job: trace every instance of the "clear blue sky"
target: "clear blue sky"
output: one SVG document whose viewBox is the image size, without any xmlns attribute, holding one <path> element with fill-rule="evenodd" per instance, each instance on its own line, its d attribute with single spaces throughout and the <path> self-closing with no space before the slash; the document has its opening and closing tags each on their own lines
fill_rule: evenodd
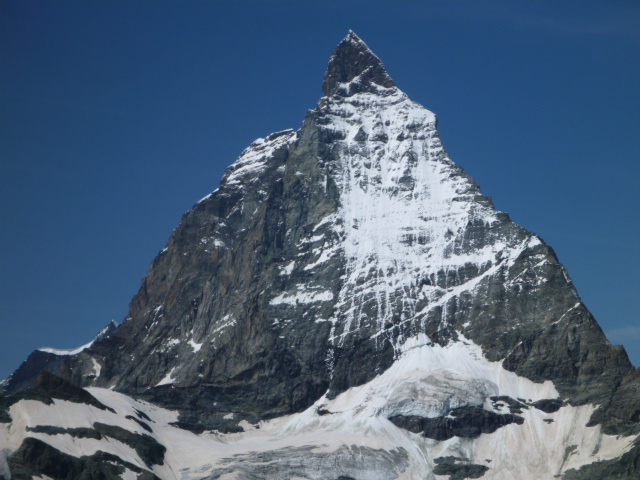
<svg viewBox="0 0 640 480">
<path fill-rule="evenodd" d="M 287 128 L 299 128 L 306 110 L 316 106 L 329 54 L 351 28 L 381 57 L 398 86 L 439 116 L 441 137 L 452 159 L 473 175 L 487 194 L 518 223 L 544 237 L 566 265 L 585 302 L 614 343 L 624 343 L 634 363 L 640 365 L 639 271 L 640 189 L 640 4 L 636 1 L 597 2 L 581 1 L 322 1 L 41 1 L 5 0 L 0 3 L 0 243 L 0 379 L 8 376 L 33 349 L 44 346 L 71 348 L 87 342 L 111 319 L 121 321 L 153 257 L 162 249 L 184 211 L 216 187 L 226 168 L 253 139 Z"/>
</svg>

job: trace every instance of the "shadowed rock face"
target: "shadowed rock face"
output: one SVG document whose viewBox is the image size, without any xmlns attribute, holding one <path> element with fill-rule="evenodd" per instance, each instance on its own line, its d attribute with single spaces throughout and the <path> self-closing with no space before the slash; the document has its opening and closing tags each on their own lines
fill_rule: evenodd
<svg viewBox="0 0 640 480">
<path fill-rule="evenodd" d="M 65 479 L 110 480 L 121 479 L 126 470 L 132 471 L 136 476 L 137 480 L 159 480 L 157 476 L 148 471 L 144 471 L 114 455 L 102 452 L 98 452 L 94 455 L 77 458 L 63 453 L 40 440 L 33 438 L 27 438 L 17 452 L 10 458 L 9 463 L 13 477 L 17 479 L 24 478 L 32 478 L 32 475 L 44 475 L 56 479 Z"/>
<path fill-rule="evenodd" d="M 419 433 L 428 438 L 441 441 L 455 437 L 466 438 L 472 438 L 477 437 L 484 433 L 493 433 L 499 428 L 513 423 L 524 424 L 524 418 L 511 414 L 499 414 L 477 407 L 469 406 L 455 409 L 449 412 L 447 416 L 430 418 L 415 416 L 407 416 L 401 415 L 390 417 L 389 420 L 397 426 L 415 433 Z"/>
<path fill-rule="evenodd" d="M 441 457 L 436 459 L 435 460 L 436 466 L 433 472 L 437 475 L 448 475 L 450 480 L 461 480 L 469 478 L 481 478 L 488 469 L 486 466 L 473 464 L 467 461 L 461 461 L 460 459 L 453 457 Z"/>
<path fill-rule="evenodd" d="M 337 47 L 330 60 L 323 84 L 323 91 L 325 96 L 330 97 L 336 94 L 347 96 L 366 91 L 376 91 L 375 86 L 388 88 L 395 87 L 395 83 L 388 74 L 384 65 L 380 60 L 354 32 L 350 31 L 343 41 Z"/>
<path fill-rule="evenodd" d="M 57 376 L 72 378 L 79 383 L 84 383 L 96 375 L 96 363 L 88 355 L 84 357 L 84 362 L 79 361 L 78 358 L 73 358 L 73 352 L 78 353 L 84 348 L 88 348 L 89 344 L 75 351 L 48 349 L 39 349 L 32 352 L 29 356 L 8 379 L 0 383 L 0 392 L 6 395 L 10 395 L 38 385 L 38 374 L 43 370 Z M 95 337 L 94 341 L 102 340 L 117 328 L 117 322 L 112 321 Z M 69 369 L 73 363 L 73 372 Z"/>
<path fill-rule="evenodd" d="M 568 480 L 614 479 L 619 480 L 634 480 L 638 478 L 638 472 L 640 472 L 640 442 L 636 442 L 634 446 L 630 451 L 625 453 L 621 458 L 613 460 L 596 462 L 578 469 L 570 469 L 562 478 Z"/>
<path fill-rule="evenodd" d="M 43 433 L 49 435 L 67 435 L 76 438 L 90 438 L 96 440 L 100 440 L 107 437 L 114 439 L 133 448 L 149 468 L 155 465 L 162 465 L 164 461 L 165 447 L 161 445 L 151 436 L 132 433 L 121 427 L 95 422 L 92 428 L 67 428 L 48 426 L 40 426 L 26 429 L 36 433 Z"/>
<path fill-rule="evenodd" d="M 55 399 L 81 404 L 89 405 L 101 410 L 110 411 L 114 411 L 100 402 L 86 390 L 62 378 L 43 370 L 37 377 L 37 385 L 31 388 L 10 396 L 0 397 L 0 423 L 11 423 L 11 418 L 9 412 L 10 407 L 21 400 L 33 400 L 49 405 L 53 403 Z"/>
<path fill-rule="evenodd" d="M 321 398 L 332 400 L 351 388 L 371 382 L 397 363 L 406 340 L 425 334 L 433 344 L 443 348 L 457 342 L 478 344 L 485 358 L 533 382 L 552 381 L 561 398 L 515 399 L 483 386 L 483 398 L 457 405 L 439 405 L 433 415 L 396 412 L 383 413 L 397 426 L 436 441 L 453 438 L 470 439 L 522 424 L 531 411 L 553 414 L 566 406 L 599 405 L 589 422 L 617 435 L 637 433 L 640 416 L 639 378 L 622 348 L 612 346 L 580 299 L 568 275 L 549 245 L 496 210 L 472 178 L 448 158 L 437 133 L 435 115 L 412 101 L 396 87 L 379 58 L 351 31 L 331 55 L 318 108 L 308 111 L 301 129 L 278 132 L 253 142 L 227 170 L 219 188 L 186 212 L 164 250 L 154 259 L 122 325 L 78 354 L 65 356 L 54 373 L 80 385 L 111 388 L 181 412 L 177 426 L 197 432 L 214 429 L 226 433 L 243 431 L 241 419 L 251 424 L 305 410 Z M 273 464 L 267 478 L 298 474 L 305 458 L 312 458 L 320 470 L 335 457 L 290 450 L 264 454 Z M 445 460 L 436 467 L 454 478 L 476 478 L 488 471 L 485 465 Z M 362 455 L 393 473 L 407 459 L 405 450 L 382 453 L 363 448 Z M 248 453 L 218 471 L 219 475 L 238 471 L 248 479 L 260 458 Z M 334 477 L 360 478 L 347 460 L 353 452 L 335 453 L 347 463 Z M 484 402 L 507 405 L 511 413 L 489 412 Z M 628 454 L 626 471 L 637 472 L 636 457 Z M 317 408 L 323 419 L 336 412 Z M 19 376 L 24 386 L 30 385 L 30 375 Z"/>
</svg>

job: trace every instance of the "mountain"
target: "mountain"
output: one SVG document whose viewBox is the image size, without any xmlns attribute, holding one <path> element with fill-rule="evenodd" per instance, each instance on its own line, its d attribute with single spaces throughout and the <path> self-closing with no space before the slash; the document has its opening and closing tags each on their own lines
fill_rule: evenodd
<svg viewBox="0 0 640 480">
<path fill-rule="evenodd" d="M 115 321 L 111 320 L 98 334 L 92 341 L 78 348 L 66 350 L 49 348 L 41 348 L 34 351 L 29 356 L 9 378 L 0 383 L 0 387 L 4 395 L 9 395 L 36 386 L 38 374 L 43 370 L 56 375 L 65 375 L 66 368 L 68 368 L 67 359 L 76 355 L 90 348 L 95 342 L 103 340 L 105 338 L 119 326 Z M 90 369 L 83 371 L 83 376 L 86 378 L 92 375 L 99 375 L 99 364 L 93 363 Z"/>
<path fill-rule="evenodd" d="M 0 399 L 0 474 L 6 478 L 271 479 L 581 479 L 637 479 L 640 475 L 640 381 L 623 348 L 611 345 L 580 298 L 565 268 L 542 239 L 511 221 L 448 156 L 438 136 L 436 116 L 398 89 L 381 60 L 351 31 L 331 55 L 318 107 L 308 111 L 301 128 L 274 133 L 251 144 L 227 170 L 219 187 L 185 214 L 163 251 L 154 260 L 122 324 L 83 350 L 62 357 L 54 372 L 30 373 L 33 386 L 8 382 L 11 394 Z"/>
</svg>

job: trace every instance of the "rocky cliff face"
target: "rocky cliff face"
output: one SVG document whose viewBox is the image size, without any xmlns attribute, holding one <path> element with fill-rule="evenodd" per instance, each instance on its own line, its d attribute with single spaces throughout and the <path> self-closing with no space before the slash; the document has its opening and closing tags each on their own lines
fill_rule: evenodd
<svg viewBox="0 0 640 480">
<path fill-rule="evenodd" d="M 82 424 L 84 435 L 114 438 L 129 448 L 148 441 L 104 428 L 109 424 L 139 436 L 146 435 L 173 453 L 154 463 L 98 445 L 80 449 L 92 466 L 99 449 L 122 460 L 115 476 L 153 474 L 161 478 L 432 478 L 540 479 L 559 478 L 636 478 L 638 474 L 640 402 L 638 375 L 621 347 L 612 347 L 580 299 L 568 275 L 549 245 L 496 210 L 471 177 L 449 159 L 439 140 L 435 115 L 410 99 L 392 81 L 380 59 L 351 31 L 331 56 L 319 105 L 308 112 L 301 129 L 275 133 L 250 145 L 226 173 L 218 189 L 187 212 L 165 248 L 154 261 L 122 325 L 81 352 L 66 357 L 53 373 L 87 389 L 114 412 L 100 413 L 100 424 Z M 63 421 L 47 432 L 29 422 L 19 442 L 5 431 L 7 471 L 33 462 L 36 439 L 66 456 L 79 457 L 78 451 L 52 439 L 79 434 Z M 30 417 L 29 390 L 7 397 L 5 418 Z M 50 416 L 60 417 L 58 402 L 52 400 Z M 14 383 L 12 392 L 24 390 Z"/>
</svg>

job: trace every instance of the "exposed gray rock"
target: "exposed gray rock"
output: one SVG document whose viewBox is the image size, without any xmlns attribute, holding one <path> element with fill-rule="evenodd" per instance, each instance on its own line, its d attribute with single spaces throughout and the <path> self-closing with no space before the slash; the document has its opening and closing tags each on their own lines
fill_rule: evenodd
<svg viewBox="0 0 640 480">
<path fill-rule="evenodd" d="M 162 445 L 153 437 L 149 435 L 132 433 L 121 427 L 95 422 L 93 425 L 94 430 L 99 434 L 103 436 L 110 437 L 129 446 L 134 449 L 139 456 L 149 468 L 155 465 L 163 465 L 166 448 Z"/>
<path fill-rule="evenodd" d="M 78 378 L 79 375 L 86 378 L 85 382 L 95 377 L 94 364 L 89 357 L 84 356 L 84 362 L 79 362 L 76 358 L 73 362 L 75 371 L 72 375 L 69 370 L 71 364 L 70 351 L 50 349 L 38 349 L 31 353 L 29 356 L 11 376 L 5 381 L 0 386 L 2 393 L 8 395 L 19 392 L 37 385 L 38 374 L 42 371 L 46 371 L 53 374 L 52 375 Z M 105 327 L 94 339 L 94 342 L 104 339 L 117 328 L 118 324 L 112 320 Z"/>
<path fill-rule="evenodd" d="M 338 46 L 330 60 L 323 84 L 323 91 L 325 96 L 330 97 L 337 94 L 347 96 L 364 91 L 371 90 L 377 91 L 376 86 L 390 88 L 396 85 L 388 74 L 384 65 L 379 59 L 354 32 L 350 31 L 346 37 Z M 361 129 L 360 136 L 355 138 L 359 141 L 364 141 L 369 136 Z"/>
<path fill-rule="evenodd" d="M 455 437 L 468 438 L 473 438 L 485 433 L 493 433 L 499 428 L 513 423 L 524 424 L 524 419 L 520 416 L 509 414 L 500 414 L 477 407 L 469 406 L 455 409 L 449 412 L 447 416 L 428 418 L 430 417 L 408 416 L 401 415 L 390 417 L 389 420 L 397 426 L 415 433 L 419 433 L 428 438 L 441 441 Z"/>
<path fill-rule="evenodd" d="M 114 411 L 100 402 L 87 391 L 69 382 L 44 370 L 37 376 L 37 385 L 33 387 L 10 396 L 0 397 L 0 423 L 8 423 L 12 421 L 9 412 L 10 407 L 21 400 L 32 400 L 39 401 L 45 404 L 50 405 L 55 398 L 76 403 L 82 403 L 93 406 L 102 410 Z"/>
<path fill-rule="evenodd" d="M 350 445 L 342 447 L 335 452 L 319 453 L 313 452 L 314 448 L 305 446 L 262 453 L 251 453 L 224 460 L 228 465 L 209 476 L 206 480 L 215 480 L 226 474 L 235 474 L 238 480 L 278 480 L 295 477 L 305 478 L 311 480 L 342 479 L 365 480 L 393 480 L 407 467 L 407 453 L 404 449 L 392 450 L 377 450 Z"/>
<path fill-rule="evenodd" d="M 463 480 L 469 478 L 479 478 L 483 476 L 488 469 L 488 467 L 483 465 L 473 464 L 467 460 L 449 456 L 434 459 L 436 466 L 433 471 L 434 474 L 439 475 L 449 476 L 449 480 Z"/>
<path fill-rule="evenodd" d="M 152 473 L 141 469 L 125 461 L 114 455 L 98 451 L 95 455 L 77 458 L 63 453 L 40 440 L 33 438 L 26 438 L 21 446 L 14 454 L 9 457 L 9 465 L 11 469 L 12 478 L 18 480 L 30 478 L 34 475 L 45 475 L 55 480 L 111 480 L 120 479 L 126 468 L 138 474 L 137 480 L 160 480 Z"/>
<path fill-rule="evenodd" d="M 638 473 L 640 470 L 640 444 L 637 440 L 633 448 L 618 459 L 606 461 L 599 461 L 582 467 L 578 469 L 572 469 L 566 472 L 562 477 L 563 480 L 591 480 L 595 479 L 602 480 L 636 480 L 639 478 Z"/>
<path fill-rule="evenodd" d="M 90 438 L 100 440 L 102 437 L 95 429 L 79 427 L 81 428 L 65 428 L 53 426 L 47 426 L 39 425 L 35 427 L 27 427 L 26 430 L 30 432 L 39 433 L 43 433 L 47 435 L 69 435 L 76 438 Z"/>
</svg>

